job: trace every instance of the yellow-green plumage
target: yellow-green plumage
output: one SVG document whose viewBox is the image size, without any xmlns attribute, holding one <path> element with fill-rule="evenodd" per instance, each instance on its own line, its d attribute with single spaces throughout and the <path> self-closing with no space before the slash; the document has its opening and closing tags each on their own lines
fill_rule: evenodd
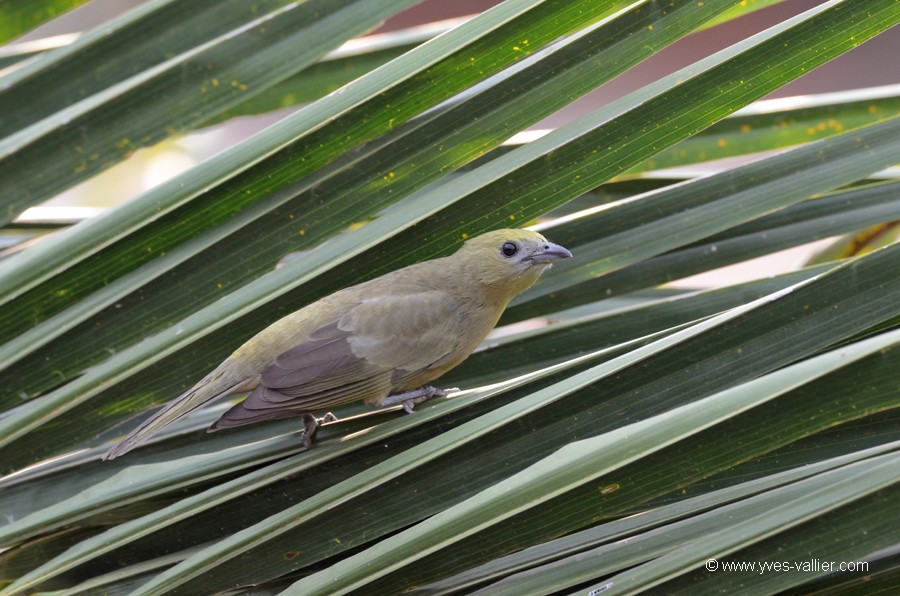
<svg viewBox="0 0 900 596">
<path fill-rule="evenodd" d="M 135 429 L 103 457 L 108 460 L 127 452 L 162 427 L 212 399 L 235 393 L 251 391 L 247 399 L 231 408 L 209 430 L 217 430 L 268 419 L 298 416 L 314 421 L 313 412 L 361 400 L 379 406 L 389 397 L 423 387 L 468 358 L 495 325 L 510 299 L 534 284 L 551 262 L 572 256 L 568 251 L 527 230 L 497 230 L 469 240 L 453 255 L 408 266 L 367 282 L 341 290 L 280 319 L 244 343 L 233 354 L 197 384 Z M 316 423 L 307 421 L 306 445 Z"/>
</svg>

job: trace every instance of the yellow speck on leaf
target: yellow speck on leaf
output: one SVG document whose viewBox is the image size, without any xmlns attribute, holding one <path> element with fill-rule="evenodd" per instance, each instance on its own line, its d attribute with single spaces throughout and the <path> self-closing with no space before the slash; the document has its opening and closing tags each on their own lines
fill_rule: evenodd
<svg viewBox="0 0 900 596">
<path fill-rule="evenodd" d="M 509 215 L 509 220 L 515 220 L 515 216 L 516 215 L 513 214 Z"/>
<path fill-rule="evenodd" d="M 808 127 L 806 132 L 807 132 L 808 135 L 813 135 L 816 133 L 816 129 L 813 127 Z"/>
<path fill-rule="evenodd" d="M 513 46 L 513 50 L 518 51 L 519 51 L 522 49 L 518 46 Z"/>
<path fill-rule="evenodd" d="M 652 31 L 654 28 L 655 27 L 651 24 L 649 25 L 648 26 L 648 30 Z"/>
<path fill-rule="evenodd" d="M 601 488 L 600 490 L 601 494 L 609 494 L 621 488 L 620 484 L 616 483 L 612 483 Z"/>
<path fill-rule="evenodd" d="M 213 87 L 218 87 L 219 85 L 219 80 L 215 78 L 211 80 L 211 82 Z"/>
<path fill-rule="evenodd" d="M 462 239 L 465 240 L 469 238 L 469 235 L 467 233 L 463 232 L 461 235 Z"/>
<path fill-rule="evenodd" d="M 751 131 L 752 127 L 748 124 L 744 123 L 740 128 L 741 132 L 744 133 L 748 133 Z"/>
<path fill-rule="evenodd" d="M 875 114 L 878 110 L 877 106 L 875 105 L 871 105 L 867 107 L 867 112 L 870 114 Z"/>
<path fill-rule="evenodd" d="M 218 290 L 223 288 L 223 284 L 221 282 L 217 282 L 216 286 Z"/>
<path fill-rule="evenodd" d="M 727 146 L 727 141 L 724 139 L 718 139 L 716 143 L 718 147 L 723 148 Z"/>
<path fill-rule="evenodd" d="M 305 235 L 305 229 L 302 229 L 298 231 L 298 235 L 303 236 Z"/>
</svg>

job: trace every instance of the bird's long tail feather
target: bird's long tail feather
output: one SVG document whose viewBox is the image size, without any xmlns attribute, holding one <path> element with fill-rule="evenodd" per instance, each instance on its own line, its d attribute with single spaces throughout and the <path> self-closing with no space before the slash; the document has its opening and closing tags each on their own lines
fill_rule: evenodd
<svg viewBox="0 0 900 596">
<path fill-rule="evenodd" d="M 208 402 L 223 396 L 241 391 L 243 386 L 247 384 L 247 379 L 236 379 L 220 367 L 213 371 L 190 389 L 169 403 L 133 430 L 102 456 L 102 460 L 111 460 L 126 453 L 172 422 Z"/>
</svg>

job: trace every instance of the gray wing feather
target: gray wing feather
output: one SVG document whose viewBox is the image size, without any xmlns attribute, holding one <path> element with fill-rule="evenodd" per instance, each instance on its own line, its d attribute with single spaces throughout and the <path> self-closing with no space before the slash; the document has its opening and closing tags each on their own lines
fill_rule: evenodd
<svg viewBox="0 0 900 596">
<path fill-rule="evenodd" d="M 261 420 L 294 416 L 301 412 L 333 407 L 365 399 L 383 397 L 388 394 L 397 378 L 405 376 L 405 371 L 420 370 L 444 358 L 454 347 L 447 339 L 455 334 L 458 323 L 458 304 L 444 293 L 431 291 L 416 294 L 372 298 L 363 301 L 340 318 L 314 331 L 307 340 L 283 352 L 262 372 L 260 385 L 242 402 L 234 406 L 213 425 L 210 430 L 242 425 Z"/>
</svg>

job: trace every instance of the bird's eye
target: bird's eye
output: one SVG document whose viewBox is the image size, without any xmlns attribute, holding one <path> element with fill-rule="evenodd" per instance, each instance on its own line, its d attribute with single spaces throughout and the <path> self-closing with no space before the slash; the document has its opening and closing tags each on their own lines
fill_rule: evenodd
<svg viewBox="0 0 900 596">
<path fill-rule="evenodd" d="M 518 253 L 519 248 L 515 243 L 511 242 L 505 242 L 501 248 L 502 254 L 507 257 L 511 257 Z"/>
</svg>

